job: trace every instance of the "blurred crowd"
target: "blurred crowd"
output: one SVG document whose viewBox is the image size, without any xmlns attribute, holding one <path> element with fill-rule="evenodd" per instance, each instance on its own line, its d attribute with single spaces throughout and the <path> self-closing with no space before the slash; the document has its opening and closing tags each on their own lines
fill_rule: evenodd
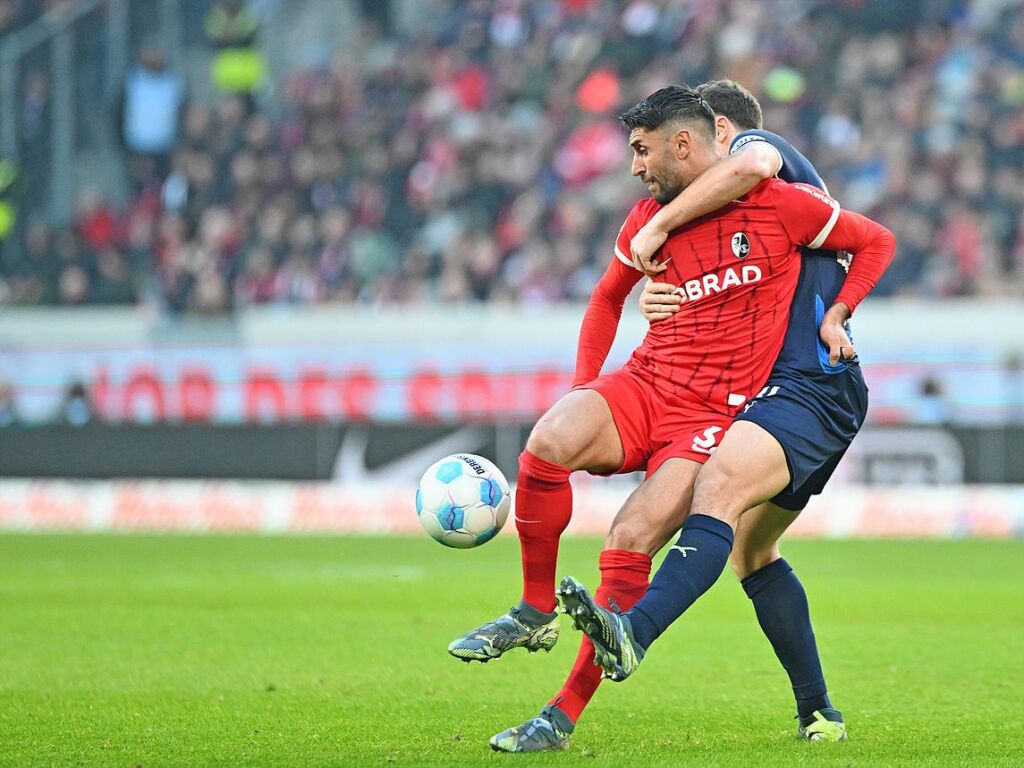
<svg viewBox="0 0 1024 768">
<path fill-rule="evenodd" d="M 0 0 L 0 37 L 6 34 L 16 32 L 28 25 L 46 13 L 57 12 L 72 7 L 76 0 Z"/>
<path fill-rule="evenodd" d="M 415 35 L 401 35 L 368 17 L 349 48 L 292 76 L 273 100 L 224 91 L 213 104 L 188 98 L 179 87 L 158 145 L 125 146 L 134 192 L 128 205 L 115 206 L 92 189 L 81 192 L 72 227 L 56 229 L 26 210 L 21 260 L 3 264 L 0 300 L 9 303 L 155 303 L 173 312 L 217 314 L 248 305 L 270 303 L 502 302 L 535 305 L 585 300 L 606 265 L 623 216 L 646 189 L 629 175 L 628 149 L 615 114 L 664 84 L 730 77 L 748 86 L 763 102 L 766 128 L 785 135 L 814 161 L 835 198 L 893 228 L 899 240 L 898 257 L 876 293 L 933 297 L 1024 293 L 1024 17 L 1017 0 L 942 1 L 704 0 L 541 0 L 424 0 Z M 168 69 L 151 50 L 138 60 L 146 83 Z"/>
</svg>

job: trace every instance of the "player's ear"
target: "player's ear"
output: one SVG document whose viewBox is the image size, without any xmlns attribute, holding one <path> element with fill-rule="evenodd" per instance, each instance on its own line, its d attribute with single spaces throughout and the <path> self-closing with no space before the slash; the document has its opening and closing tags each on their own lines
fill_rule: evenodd
<svg viewBox="0 0 1024 768">
<path fill-rule="evenodd" d="M 729 122 L 727 118 L 721 115 L 716 115 L 715 123 L 716 137 L 716 141 L 720 143 L 724 143 L 729 129 Z"/>
<path fill-rule="evenodd" d="M 677 158 L 681 160 L 686 158 L 690 152 L 691 138 L 690 132 L 685 129 L 681 129 L 676 132 L 672 138 L 671 146 Z"/>
</svg>

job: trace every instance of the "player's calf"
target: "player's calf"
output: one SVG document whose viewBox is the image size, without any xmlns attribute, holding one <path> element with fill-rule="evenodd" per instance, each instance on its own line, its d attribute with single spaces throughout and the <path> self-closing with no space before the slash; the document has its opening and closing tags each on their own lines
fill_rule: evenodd
<svg viewBox="0 0 1024 768">
<path fill-rule="evenodd" d="M 730 557 L 730 564 L 737 578 L 742 580 L 781 558 L 779 540 L 788 528 L 799 516 L 800 511 L 785 509 L 771 503 L 766 503 L 747 511 L 742 517 L 739 525 L 736 530 L 733 548 Z"/>
<path fill-rule="evenodd" d="M 572 492 L 569 478 L 572 471 L 578 469 L 612 470 L 623 462 L 622 446 L 608 404 L 600 394 L 590 390 L 578 390 L 563 396 L 536 425 L 521 456 L 515 496 L 515 521 L 521 544 L 523 572 L 523 602 L 543 611 L 552 611 L 555 607 L 555 578 L 560 537 L 572 516 Z"/>
</svg>

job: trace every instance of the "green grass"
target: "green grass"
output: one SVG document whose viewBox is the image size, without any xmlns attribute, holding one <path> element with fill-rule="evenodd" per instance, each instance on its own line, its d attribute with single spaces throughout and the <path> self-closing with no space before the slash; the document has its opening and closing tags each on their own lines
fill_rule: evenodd
<svg viewBox="0 0 1024 768">
<path fill-rule="evenodd" d="M 1024 759 L 1024 542 L 793 542 L 785 550 L 807 587 L 833 699 L 846 716 L 852 738 L 846 745 L 797 742 L 788 682 L 757 626 L 750 606 L 731 576 L 726 576 L 654 648 L 635 677 L 620 685 L 606 684 L 579 724 L 570 752 L 535 756 L 494 755 L 486 745 L 490 734 L 534 715 L 559 686 L 575 654 L 577 637 L 563 618 L 563 639 L 550 655 L 516 653 L 489 665 L 462 665 L 444 652 L 451 638 L 508 608 L 517 598 L 518 554 L 515 540 L 501 539 L 475 551 L 446 550 L 425 539 L 55 536 L 0 535 L 0 765 L 107 766 L 537 765 L 962 766 L 1022 765 Z M 595 584 L 597 540 L 566 540 L 561 571 Z"/>
</svg>

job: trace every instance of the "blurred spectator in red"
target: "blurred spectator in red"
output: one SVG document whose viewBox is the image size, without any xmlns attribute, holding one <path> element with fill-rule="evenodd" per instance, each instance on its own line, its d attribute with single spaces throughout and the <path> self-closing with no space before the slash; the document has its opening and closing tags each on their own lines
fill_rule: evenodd
<svg viewBox="0 0 1024 768">
<path fill-rule="evenodd" d="M 118 219 L 113 208 L 101 195 L 97 189 L 89 187 L 82 191 L 78 199 L 75 212 L 76 220 L 75 225 L 81 244 L 94 253 L 114 245 L 120 236 Z"/>
<path fill-rule="evenodd" d="M 584 111 L 601 114 L 612 112 L 621 102 L 620 87 L 619 80 L 615 72 L 607 68 L 602 68 L 594 71 L 585 78 L 578 89 L 576 95 L 577 104 Z"/>
<path fill-rule="evenodd" d="M 938 234 L 939 247 L 950 255 L 955 271 L 951 278 L 950 291 L 956 293 L 970 293 L 976 289 L 982 277 L 985 266 L 985 245 L 977 215 L 968 207 L 961 203 L 954 203 L 947 207 L 946 224 Z"/>
</svg>

